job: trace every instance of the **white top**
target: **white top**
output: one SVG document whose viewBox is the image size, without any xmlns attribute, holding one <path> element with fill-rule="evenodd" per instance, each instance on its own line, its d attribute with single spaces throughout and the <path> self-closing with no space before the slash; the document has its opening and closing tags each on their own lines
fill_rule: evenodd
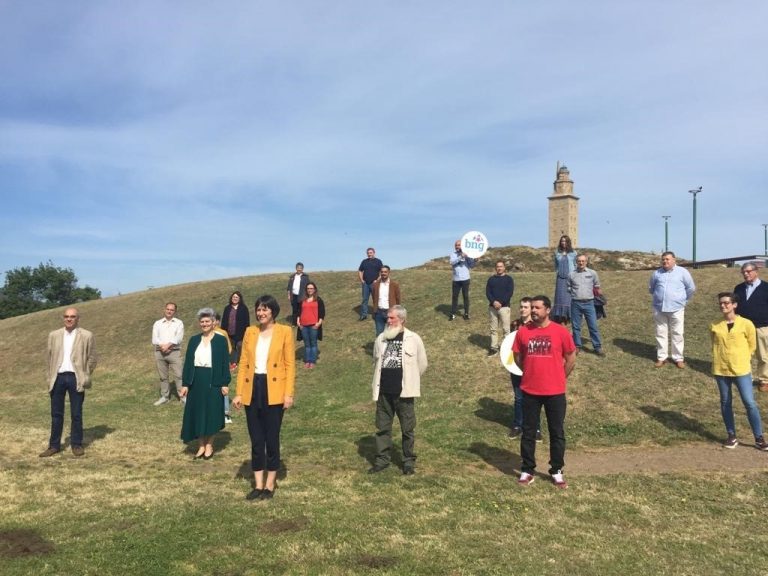
<svg viewBox="0 0 768 576">
<path fill-rule="evenodd" d="M 295 295 L 299 295 L 301 285 L 301 281 L 302 275 L 300 274 L 295 274 L 293 280 L 292 289 L 292 293 Z"/>
<path fill-rule="evenodd" d="M 257 341 L 256 348 L 256 361 L 255 374 L 267 374 L 268 356 L 272 335 L 266 336 L 260 334 Z"/>
<path fill-rule="evenodd" d="M 184 326 L 182 321 L 174 317 L 169 321 L 163 318 L 154 323 L 152 333 L 152 345 L 157 346 L 162 344 L 169 343 L 177 346 L 181 344 L 184 334 Z"/>
<path fill-rule="evenodd" d="M 377 305 L 378 309 L 383 310 L 388 310 L 390 306 L 389 305 L 389 291 L 390 285 L 388 281 L 386 282 L 379 282 L 379 296 Z"/>
<path fill-rule="evenodd" d="M 63 356 L 61 365 L 58 370 L 58 373 L 71 372 L 75 372 L 75 370 L 71 358 L 73 349 L 73 345 L 76 337 L 77 327 L 71 331 L 64 330 L 63 349 Z"/>
<path fill-rule="evenodd" d="M 195 351 L 194 358 L 194 365 L 197 367 L 205 367 L 209 368 L 212 367 L 212 359 L 211 346 L 209 340 L 208 342 L 204 339 L 202 339 Z"/>
<path fill-rule="evenodd" d="M 759 278 L 752 282 L 751 284 L 747 283 L 746 288 L 746 299 L 749 299 L 752 294 L 756 288 L 760 285 L 761 281 Z"/>
</svg>

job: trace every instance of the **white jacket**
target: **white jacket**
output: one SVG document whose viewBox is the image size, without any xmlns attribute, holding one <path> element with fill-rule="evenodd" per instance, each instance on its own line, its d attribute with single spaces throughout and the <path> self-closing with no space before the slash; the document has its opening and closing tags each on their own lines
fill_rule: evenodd
<svg viewBox="0 0 768 576">
<path fill-rule="evenodd" d="M 420 397 L 420 377 L 425 371 L 428 365 L 426 353 L 422 339 L 415 333 L 404 327 L 403 339 L 402 358 L 403 376 L 401 398 Z M 373 356 L 375 363 L 375 367 L 372 385 L 373 395 L 373 402 L 378 400 L 380 385 L 382 360 L 387 344 L 383 333 L 376 338 L 374 343 Z"/>
</svg>

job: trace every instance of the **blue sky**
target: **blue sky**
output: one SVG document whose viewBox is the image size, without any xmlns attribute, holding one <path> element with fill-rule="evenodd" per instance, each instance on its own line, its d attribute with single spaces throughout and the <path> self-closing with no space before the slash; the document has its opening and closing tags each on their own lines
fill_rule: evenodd
<svg viewBox="0 0 768 576">
<path fill-rule="evenodd" d="M 0 272 L 49 260 L 74 269 L 80 280 L 109 295 L 184 282 L 288 270 L 301 259 L 309 270 L 354 270 L 370 244 L 392 268 L 412 266 L 450 252 L 454 240 L 468 230 L 482 230 L 492 245 L 546 245 L 547 204 L 558 160 L 567 163 L 580 200 L 580 246 L 661 251 L 664 241 L 663 215 L 670 215 L 670 247 L 683 257 L 691 257 L 692 188 L 704 187 L 698 198 L 698 259 L 762 252 L 766 205 L 768 130 L 767 2 L 639 1 L 320 2 L 299 0 L 291 2 L 0 2 Z"/>
</svg>

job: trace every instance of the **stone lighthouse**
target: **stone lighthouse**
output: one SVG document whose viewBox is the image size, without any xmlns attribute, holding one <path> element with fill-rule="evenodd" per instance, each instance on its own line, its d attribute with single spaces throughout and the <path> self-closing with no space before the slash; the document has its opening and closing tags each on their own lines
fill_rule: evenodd
<svg viewBox="0 0 768 576">
<path fill-rule="evenodd" d="M 555 249 L 562 235 L 567 235 L 571 238 L 573 246 L 578 246 L 578 204 L 579 198 L 573 194 L 573 185 L 568 168 L 558 162 L 553 194 L 549 198 L 549 229 L 548 246 Z"/>
</svg>

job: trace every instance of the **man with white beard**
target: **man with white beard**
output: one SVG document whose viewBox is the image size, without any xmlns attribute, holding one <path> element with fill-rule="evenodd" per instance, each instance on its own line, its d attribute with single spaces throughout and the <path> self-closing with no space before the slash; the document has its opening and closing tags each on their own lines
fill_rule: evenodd
<svg viewBox="0 0 768 576">
<path fill-rule="evenodd" d="M 375 370 L 372 384 L 373 390 L 373 399 L 376 403 L 375 423 L 376 427 L 376 458 L 373 466 L 367 472 L 371 474 L 380 472 L 390 466 L 392 447 L 392 428 L 395 414 L 398 418 L 402 433 L 403 475 L 414 475 L 416 456 L 414 452 L 415 430 L 416 422 L 414 404 L 415 398 L 420 396 L 420 377 L 428 366 L 426 353 L 422 340 L 417 334 L 404 327 L 408 311 L 403 306 L 397 305 L 389 309 L 387 315 L 387 326 L 374 342 L 373 356 L 375 361 Z"/>
</svg>

